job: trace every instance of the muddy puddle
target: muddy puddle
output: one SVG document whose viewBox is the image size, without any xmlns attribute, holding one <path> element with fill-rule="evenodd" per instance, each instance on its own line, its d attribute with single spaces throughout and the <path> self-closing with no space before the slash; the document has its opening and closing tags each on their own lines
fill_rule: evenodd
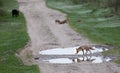
<svg viewBox="0 0 120 73">
<path fill-rule="evenodd" d="M 92 53 L 89 52 L 85 55 L 84 56 L 82 51 L 80 51 L 76 56 L 75 52 L 76 54 L 76 48 L 80 47 L 78 46 L 76 47 L 62 48 L 55 48 L 53 49 L 40 51 L 39 54 L 42 55 L 41 59 L 40 57 L 38 61 L 48 63 L 57 63 L 61 64 L 70 63 L 76 63 L 87 62 L 96 63 L 100 63 L 107 62 L 113 60 L 109 57 L 106 57 L 102 56 L 101 52 L 109 50 L 107 49 L 109 48 L 97 47 L 98 48 L 94 47 L 93 46 L 94 50 L 91 50 Z M 84 51 L 85 53 L 87 52 L 85 51 Z"/>
<path fill-rule="evenodd" d="M 67 63 L 79 63 L 86 62 L 97 63 L 101 63 L 111 61 L 112 59 L 108 57 L 105 58 L 101 56 L 97 56 L 96 58 L 96 56 L 92 56 L 91 58 L 82 57 L 74 58 L 58 58 L 52 59 L 42 60 L 42 62 L 51 63 L 64 63 L 62 64 Z M 88 55 L 88 57 L 89 57 L 89 56 Z"/>
<path fill-rule="evenodd" d="M 76 52 L 76 48 L 80 47 L 78 45 L 77 47 L 63 48 L 56 48 L 48 50 L 40 51 L 39 54 L 46 55 L 72 55 L 73 53 L 73 56 Z M 100 48 L 92 47 L 95 49 L 90 51 L 93 53 L 98 53 L 96 52 L 100 53 L 99 52 L 107 51 L 108 49 L 109 48 L 98 47 Z M 77 54 L 81 54 L 82 56 L 83 52 L 81 51 Z M 90 54 L 90 52 L 89 52 L 86 54 Z M 85 51 L 84 51 L 85 53 L 87 52 Z"/>
</svg>

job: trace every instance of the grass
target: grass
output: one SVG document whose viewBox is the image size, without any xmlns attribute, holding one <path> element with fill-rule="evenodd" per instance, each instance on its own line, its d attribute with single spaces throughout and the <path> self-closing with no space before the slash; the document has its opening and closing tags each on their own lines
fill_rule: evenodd
<svg viewBox="0 0 120 73">
<path fill-rule="evenodd" d="M 70 25 L 74 30 L 88 38 L 95 43 L 104 44 L 111 44 L 116 46 L 120 46 L 120 33 L 119 35 L 120 27 L 120 17 L 117 15 L 111 12 L 111 9 L 107 8 L 99 7 L 95 6 L 91 3 L 72 4 L 70 1 L 71 0 L 46 0 L 46 3 L 48 7 L 59 10 L 67 14 L 67 16 L 69 20 Z M 120 48 L 119 48 L 112 50 L 110 54 L 114 54 L 117 52 L 115 51 L 120 51 Z M 120 55 L 120 52 L 116 53 Z M 107 54 L 109 54 L 108 52 Z"/>
<path fill-rule="evenodd" d="M 22 13 L 20 13 L 20 16 L 16 18 L 13 18 L 11 15 L 11 10 L 14 9 L 18 9 L 18 4 L 16 0 L 0 0 L 0 73 L 39 73 L 39 69 L 36 65 L 30 66 L 25 66 L 21 60 L 17 57 L 15 56 L 15 52 L 19 49 L 25 46 L 29 40 L 29 37 L 27 33 L 27 29 L 25 23 L 26 25 L 25 19 Z"/>
<path fill-rule="evenodd" d="M 120 64 L 120 59 L 118 60 L 116 60 L 115 63 Z"/>
<path fill-rule="evenodd" d="M 120 49 L 116 48 L 114 51 L 114 49 L 107 51 L 104 52 L 104 55 L 111 55 L 111 54 L 115 56 L 115 55 L 119 56 L 120 54 Z"/>
<path fill-rule="evenodd" d="M 120 48 L 117 48 L 103 52 L 104 55 L 108 55 L 119 56 L 120 54 Z M 117 58 L 114 62 L 118 64 L 120 64 L 120 58 Z"/>
</svg>

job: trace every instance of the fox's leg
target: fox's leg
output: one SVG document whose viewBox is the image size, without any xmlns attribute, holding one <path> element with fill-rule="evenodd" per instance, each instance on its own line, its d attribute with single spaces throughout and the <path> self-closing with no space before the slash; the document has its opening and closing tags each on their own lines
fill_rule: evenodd
<svg viewBox="0 0 120 73">
<path fill-rule="evenodd" d="M 86 55 L 88 52 L 88 50 L 86 50 Z"/>
<path fill-rule="evenodd" d="M 91 52 L 92 51 L 88 50 L 86 50 L 86 55 L 88 52 L 89 51 L 91 54 Z"/>
<path fill-rule="evenodd" d="M 82 50 L 83 54 L 84 56 L 84 50 Z"/>
<path fill-rule="evenodd" d="M 93 53 L 89 50 L 87 50 L 91 53 L 89 54 Z"/>
</svg>

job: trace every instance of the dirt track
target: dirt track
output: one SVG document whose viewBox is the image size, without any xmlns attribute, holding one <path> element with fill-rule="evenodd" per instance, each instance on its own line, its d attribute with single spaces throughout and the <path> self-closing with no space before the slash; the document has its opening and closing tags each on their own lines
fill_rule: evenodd
<svg viewBox="0 0 120 73">
<path fill-rule="evenodd" d="M 38 55 L 38 52 L 41 50 L 50 49 L 60 47 L 71 47 L 86 44 L 90 45 L 91 44 L 92 44 L 89 40 L 83 37 L 79 34 L 75 32 L 70 28 L 68 24 L 64 24 L 60 25 L 55 23 L 55 19 L 59 19 L 64 20 L 66 16 L 65 14 L 61 13 L 58 11 L 53 10 L 46 7 L 45 2 L 44 0 L 18 0 L 18 1 L 20 5 L 20 9 L 24 14 L 26 18 L 28 30 L 29 35 L 31 39 L 31 47 L 30 47 L 25 50 L 32 50 L 33 55 Z M 120 66 L 119 68 L 116 64 L 108 62 L 108 63 L 93 64 L 89 62 L 83 62 L 83 63 L 76 64 L 78 63 L 72 64 L 56 64 L 40 63 L 36 63 L 39 65 L 41 73 L 120 73 Z M 25 58 L 24 58 L 23 59 L 26 64 L 27 62 Z M 23 52 L 26 53 L 26 51 Z M 23 58 L 24 56 L 24 55 L 22 56 Z"/>
</svg>

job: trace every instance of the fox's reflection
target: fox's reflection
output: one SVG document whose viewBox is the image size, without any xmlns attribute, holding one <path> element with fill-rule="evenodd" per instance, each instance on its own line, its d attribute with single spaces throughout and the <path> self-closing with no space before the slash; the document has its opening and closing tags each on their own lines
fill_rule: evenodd
<svg viewBox="0 0 120 73">
<path fill-rule="evenodd" d="M 93 59 L 92 56 L 82 56 L 84 57 L 75 58 L 71 60 L 75 63 L 86 62 L 92 62 L 97 59 Z"/>
</svg>

